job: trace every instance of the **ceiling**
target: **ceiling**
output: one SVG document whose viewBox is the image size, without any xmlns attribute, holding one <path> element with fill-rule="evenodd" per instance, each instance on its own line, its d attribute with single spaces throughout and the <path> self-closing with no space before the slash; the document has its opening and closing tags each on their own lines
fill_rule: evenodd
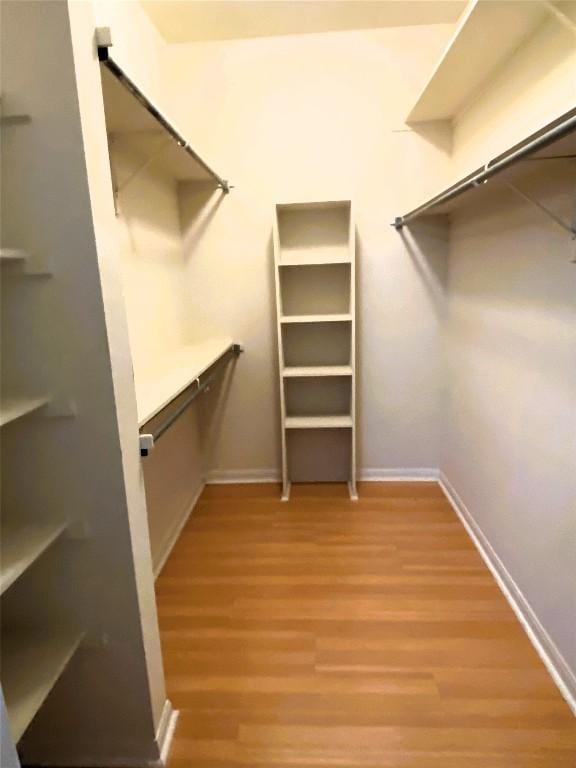
<svg viewBox="0 0 576 768">
<path fill-rule="evenodd" d="M 144 9 L 161 34 L 167 42 L 191 42 L 336 31 L 455 22 L 466 4 L 465 0 L 141 0 Z"/>
</svg>

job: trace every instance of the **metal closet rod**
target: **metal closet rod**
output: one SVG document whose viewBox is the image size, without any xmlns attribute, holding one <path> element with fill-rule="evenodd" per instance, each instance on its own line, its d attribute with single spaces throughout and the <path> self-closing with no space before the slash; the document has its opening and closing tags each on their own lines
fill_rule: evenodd
<svg viewBox="0 0 576 768">
<path fill-rule="evenodd" d="M 196 386 L 192 393 L 152 432 L 141 434 L 141 437 L 148 437 L 148 447 L 141 447 L 141 456 L 147 456 L 154 443 L 168 431 L 199 395 L 209 387 L 212 382 L 220 372 L 220 366 L 229 359 L 231 355 L 237 357 L 242 353 L 243 349 L 241 345 L 235 343 L 228 348 L 212 366 L 212 372 L 201 383 L 199 378 L 194 381 L 191 386 Z"/>
<path fill-rule="evenodd" d="M 532 139 L 528 139 L 519 146 L 497 157 L 459 182 L 453 185 L 443 192 L 403 216 L 396 217 L 392 225 L 399 231 L 406 224 L 424 214 L 433 208 L 443 204 L 471 189 L 475 188 L 503 170 L 539 150 L 543 149 L 576 130 L 576 114 L 572 114 L 560 122 L 554 124 Z"/>
<path fill-rule="evenodd" d="M 97 48 L 99 60 L 126 88 L 183 149 L 211 176 L 215 179 L 224 193 L 228 193 L 232 186 L 211 168 L 194 150 L 168 120 L 150 101 L 114 60 L 110 56 L 109 47 L 105 45 L 98 45 Z"/>
</svg>

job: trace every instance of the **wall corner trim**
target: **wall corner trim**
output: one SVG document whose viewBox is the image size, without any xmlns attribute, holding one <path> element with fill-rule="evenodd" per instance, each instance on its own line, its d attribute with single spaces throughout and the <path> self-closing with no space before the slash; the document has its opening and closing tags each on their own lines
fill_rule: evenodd
<svg viewBox="0 0 576 768">
<path fill-rule="evenodd" d="M 497 554 L 484 533 L 445 474 L 440 470 L 439 482 L 448 500 L 463 524 L 482 558 L 491 572 L 535 649 L 571 710 L 576 716 L 576 676 L 538 618 L 530 604 Z"/>
</svg>

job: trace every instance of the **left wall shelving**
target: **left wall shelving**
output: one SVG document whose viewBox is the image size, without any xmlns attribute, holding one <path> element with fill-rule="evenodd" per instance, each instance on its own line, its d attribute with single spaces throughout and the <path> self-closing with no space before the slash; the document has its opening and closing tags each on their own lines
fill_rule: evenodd
<svg viewBox="0 0 576 768">
<path fill-rule="evenodd" d="M 81 641 L 83 632 L 76 629 L 62 630 L 59 610 L 52 620 L 45 621 L 48 603 L 59 601 L 52 593 L 59 566 L 48 554 L 66 534 L 69 522 L 42 509 L 21 509 L 18 499 L 14 499 L 13 472 L 18 462 L 11 458 L 3 466 L 4 484 L 10 487 L 2 501 L 0 555 L 0 595 L 2 599 L 2 615 L 0 653 L 0 675 L 11 736 L 15 743 L 19 742 L 70 661 Z M 2 305 L 2 341 L 3 351 L 2 386 L 3 394 L 0 404 L 0 436 L 3 452 L 18 454 L 27 447 L 27 436 L 31 438 L 30 449 L 49 412 L 50 396 L 29 394 L 29 386 L 22 372 L 43 364 L 32 357 L 38 350 L 33 321 L 22 322 L 22 311 L 33 316 L 40 297 L 37 281 L 13 279 L 38 274 L 48 276 L 47 272 L 28 271 L 33 260 L 23 248 L 1 247 L 0 254 Z M 15 140 L 14 132 L 21 132 L 30 121 L 2 119 L 2 143 L 21 148 L 25 135 Z M 38 588 L 38 564 L 42 573 L 40 580 L 46 585 L 45 591 Z M 3 205 L 9 204 L 9 193 L 4 191 Z M 18 344 L 13 343 L 23 333 Z"/>
</svg>

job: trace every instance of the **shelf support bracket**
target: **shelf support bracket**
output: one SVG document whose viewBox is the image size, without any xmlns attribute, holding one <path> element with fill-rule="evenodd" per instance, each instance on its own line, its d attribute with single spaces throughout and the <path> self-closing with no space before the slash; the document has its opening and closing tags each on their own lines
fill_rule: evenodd
<svg viewBox="0 0 576 768">
<path fill-rule="evenodd" d="M 168 147 L 172 145 L 172 140 L 168 138 L 165 142 L 131 173 L 129 177 L 120 184 L 117 185 L 116 190 L 118 196 L 134 179 L 154 162 Z"/>
<path fill-rule="evenodd" d="M 506 186 L 525 201 L 538 209 L 545 214 L 559 226 L 571 234 L 572 239 L 576 239 L 576 226 L 574 222 L 571 224 L 567 223 L 559 216 L 533 197 L 521 190 L 511 182 L 507 181 L 503 181 L 504 185 Z"/>
</svg>

